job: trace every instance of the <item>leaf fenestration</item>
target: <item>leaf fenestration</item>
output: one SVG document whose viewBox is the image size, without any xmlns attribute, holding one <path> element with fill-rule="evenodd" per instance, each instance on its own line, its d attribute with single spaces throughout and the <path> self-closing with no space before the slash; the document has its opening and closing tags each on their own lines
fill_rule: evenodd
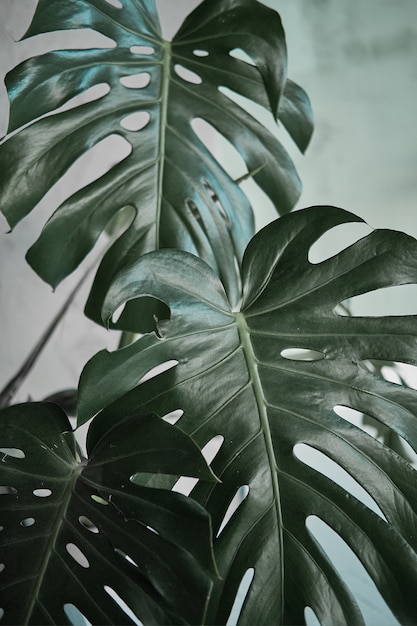
<svg viewBox="0 0 417 626">
<path fill-rule="evenodd" d="M 191 128 L 194 117 L 207 120 L 237 148 L 257 182 L 271 198 L 280 213 L 290 211 L 298 197 L 301 185 L 290 158 L 275 137 L 262 125 L 218 89 L 224 85 L 280 115 L 296 143 L 304 150 L 313 126 L 308 98 L 301 88 L 286 80 L 286 50 L 284 33 L 277 13 L 253 0 L 206 0 L 187 18 L 172 42 L 163 41 L 153 1 L 124 0 L 120 9 L 98 0 L 40 0 L 26 37 L 55 30 L 91 28 L 115 41 L 115 48 L 52 51 L 24 62 L 9 73 L 6 81 L 11 103 L 9 131 L 19 131 L 7 137 L 0 147 L 1 209 L 12 228 L 27 215 L 78 158 L 112 134 L 122 137 L 132 146 L 131 153 L 93 182 L 74 192 L 55 212 L 28 253 L 28 261 L 43 279 L 54 286 L 74 270 L 89 252 L 111 219 L 128 205 L 135 209 L 134 219 L 105 255 L 86 307 L 87 314 L 99 322 L 101 305 L 114 275 L 133 259 L 147 252 L 164 247 L 180 248 L 204 258 L 221 278 L 232 302 L 238 302 L 241 281 L 235 269 L 254 230 L 253 217 L 249 201 L 238 185 L 227 174 Z M 151 315 L 142 302 L 141 316 L 129 306 L 118 322 L 118 327 L 134 331 L 153 328 Z M 108 94 L 69 110 L 56 112 L 60 106 L 99 83 L 111 87 Z M 122 121 L 135 114 L 146 115 L 148 122 L 139 130 L 128 130 Z M 254 58 L 254 66 L 229 55 L 236 46 Z M 150 78 L 141 86 L 132 88 L 127 81 L 139 73 Z M 198 77 L 200 82 L 192 82 L 178 74 L 178 66 Z M 190 202 L 197 207 L 198 217 L 190 208 Z M 223 206 L 220 212 L 212 193 Z"/>
<path fill-rule="evenodd" d="M 63 410 L 51 403 L 30 403 L 6 408 L 0 415 L 0 440 L 7 449 L 22 449 L 24 456 L 4 454 L 0 466 L 0 484 L 8 487 L 10 491 L 1 494 L 1 524 L 0 542 L 4 567 L 0 582 L 1 604 L 6 624 L 67 624 L 66 610 L 70 605 L 94 624 L 133 624 L 131 620 L 107 591 L 112 589 L 143 622 L 151 624 L 200 623 L 204 620 L 207 602 L 216 573 L 212 552 L 210 519 L 204 509 L 191 499 L 168 491 L 133 484 L 130 477 L 136 472 L 167 474 L 188 473 L 209 481 L 216 480 L 196 446 L 185 434 L 151 414 L 126 416 L 93 443 L 89 442 L 89 460 L 77 459 L 74 434 Z"/>
<path fill-rule="evenodd" d="M 306 527 L 306 519 L 315 515 L 339 534 L 360 559 L 393 613 L 404 623 L 416 621 L 415 591 L 417 583 L 416 499 L 416 470 L 396 453 L 341 417 L 334 407 L 344 406 L 367 413 L 417 448 L 417 391 L 375 377 L 360 365 L 364 359 L 388 359 L 417 365 L 417 317 L 345 317 L 334 312 L 338 304 L 355 295 L 390 285 L 417 283 L 417 241 L 405 234 L 391 231 L 374 231 L 335 256 L 313 265 L 308 259 L 309 248 L 323 233 L 340 223 L 360 220 L 350 213 L 331 207 L 313 207 L 284 217 L 264 228 L 249 244 L 243 260 L 243 300 L 240 310 L 234 312 L 217 277 L 203 261 L 181 251 L 153 251 L 119 274 L 108 295 L 103 312 L 105 319 L 124 301 L 145 293 L 162 298 L 170 308 L 172 318 L 158 323 L 160 338 L 149 334 L 127 348 L 127 352 L 100 353 L 85 367 L 80 386 L 80 416 L 82 421 L 95 411 L 93 398 L 85 394 L 92 382 L 98 389 L 112 387 L 108 405 L 94 425 L 98 432 L 105 432 L 120 410 L 154 410 L 162 415 L 181 407 L 183 415 L 177 424 L 203 447 L 215 434 L 225 438 L 212 467 L 223 483 L 214 485 L 198 484 L 191 494 L 205 505 L 212 516 L 218 564 L 222 580 L 216 582 L 208 614 L 208 623 L 226 622 L 243 575 L 251 567 L 255 573 L 240 617 L 240 624 L 303 624 L 305 606 L 311 607 L 321 623 L 362 624 L 361 613 L 342 579 Z M 335 477 L 322 475 L 293 452 L 298 444 L 305 444 L 335 462 L 361 485 L 381 510 L 383 518 L 339 485 Z M 142 375 L 159 360 L 177 359 L 178 366 L 137 386 L 132 372 Z M 236 492 L 246 484 L 249 494 L 219 535 L 224 516 Z M 305 358 L 289 359 L 286 349 L 306 350 Z"/>
</svg>

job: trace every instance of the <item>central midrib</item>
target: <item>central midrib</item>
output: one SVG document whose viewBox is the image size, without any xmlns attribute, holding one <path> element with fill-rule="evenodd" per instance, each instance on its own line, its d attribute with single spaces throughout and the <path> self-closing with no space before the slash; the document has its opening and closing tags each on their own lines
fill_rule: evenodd
<svg viewBox="0 0 417 626">
<path fill-rule="evenodd" d="M 166 133 L 168 113 L 169 86 L 170 80 L 171 50 L 171 43 L 168 41 L 164 41 L 162 71 L 160 101 L 160 117 L 159 140 L 159 167 L 157 193 L 157 209 L 155 223 L 155 250 L 159 249 L 160 245 L 160 226 L 163 190 L 164 167 L 165 159 Z"/>
<path fill-rule="evenodd" d="M 258 370 L 258 363 L 253 349 L 249 331 L 244 315 L 241 313 L 234 313 L 235 318 L 252 385 L 253 390 L 258 410 L 261 428 L 263 433 L 270 470 L 272 486 L 277 522 L 277 529 L 280 548 L 281 588 L 280 593 L 281 621 L 282 624 L 284 605 L 283 539 L 283 524 L 281 506 L 280 487 L 279 487 L 277 466 L 276 465 L 275 454 L 263 390 Z"/>
<path fill-rule="evenodd" d="M 70 503 L 74 487 L 83 468 L 81 464 L 74 466 L 71 477 L 66 488 L 57 512 L 56 518 L 53 530 L 51 533 L 44 550 L 44 554 L 37 578 L 36 584 L 33 590 L 32 596 L 23 624 L 27 625 L 31 623 L 32 614 L 40 592 L 42 587 L 44 578 L 53 549 L 65 518 L 69 503 Z"/>
</svg>

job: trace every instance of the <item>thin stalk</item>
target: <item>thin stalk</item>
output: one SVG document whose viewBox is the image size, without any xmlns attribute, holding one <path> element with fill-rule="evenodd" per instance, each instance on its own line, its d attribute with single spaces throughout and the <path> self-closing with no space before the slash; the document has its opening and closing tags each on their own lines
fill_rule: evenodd
<svg viewBox="0 0 417 626">
<path fill-rule="evenodd" d="M 58 312 L 22 365 L 14 376 L 13 376 L 0 393 L 0 410 L 10 405 L 12 400 L 37 361 L 43 350 L 46 346 L 56 328 L 68 310 L 70 305 L 92 269 L 91 266 L 84 274 L 71 292 Z"/>
</svg>

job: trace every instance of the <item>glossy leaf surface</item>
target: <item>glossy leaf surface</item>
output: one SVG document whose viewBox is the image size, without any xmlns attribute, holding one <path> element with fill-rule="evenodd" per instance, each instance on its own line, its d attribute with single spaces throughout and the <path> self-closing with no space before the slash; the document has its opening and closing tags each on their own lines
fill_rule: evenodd
<svg viewBox="0 0 417 626">
<path fill-rule="evenodd" d="M 54 286 L 78 266 L 110 221 L 124 207 L 134 207 L 134 219 L 104 257 L 87 306 L 87 314 L 98 321 L 102 302 L 113 276 L 131 260 L 151 250 L 167 247 L 180 248 L 201 256 L 221 276 L 232 302 L 238 298 L 239 282 L 234 258 L 240 260 L 253 231 L 253 214 L 247 198 L 197 136 L 192 127 L 193 119 L 203 119 L 219 131 L 240 153 L 248 168 L 282 214 L 290 210 L 298 197 L 300 184 L 290 158 L 274 136 L 219 89 L 227 88 L 279 114 L 297 144 L 304 150 L 312 130 L 310 105 L 304 91 L 286 78 L 286 51 L 284 34 L 278 14 L 254 0 L 206 0 L 188 17 L 172 42 L 163 41 L 153 0 L 124 0 L 120 9 L 102 0 L 40 0 L 26 37 L 56 30 L 91 28 L 116 42 L 114 48 L 53 51 L 28 60 L 10 72 L 6 80 L 11 102 L 10 131 L 21 129 L 0 146 L 1 209 L 12 227 L 32 209 L 78 158 L 107 138 L 115 135 L 127 141 L 132 152 L 93 182 L 75 192 L 58 208 L 29 252 L 28 261 L 45 280 Z M 58 108 L 97 85 L 108 85 L 109 94 L 63 111 Z M 137 330 L 139 316 L 125 313 L 118 325 Z M 229 52 L 242 49 L 254 64 L 235 58 Z"/>
<path fill-rule="evenodd" d="M 113 598 L 116 593 L 144 624 L 199 623 L 204 619 L 205 608 L 215 573 L 211 549 L 211 530 L 208 516 L 202 508 L 190 499 L 172 492 L 133 485 L 130 479 L 136 472 L 168 474 L 182 471 L 211 481 L 215 479 L 195 445 L 185 434 L 152 415 L 132 415 L 125 417 L 89 447 L 89 461 L 77 458 L 74 435 L 63 411 L 51 403 L 31 403 L 7 408 L 0 415 L 0 436 L 2 455 L 0 470 L 1 531 L 0 536 L 2 569 L 0 583 L 1 606 L 5 624 L 69 624 L 68 609 L 76 610 L 92 624 L 130 624 L 135 623 Z"/>
<path fill-rule="evenodd" d="M 348 317 L 339 315 L 334 308 L 349 297 L 382 287 L 417 282 L 417 242 L 403 233 L 375 231 L 335 256 L 315 265 L 308 260 L 309 247 L 324 233 L 336 225 L 360 220 L 348 212 L 329 207 L 314 207 L 285 216 L 256 235 L 247 248 L 243 263 L 243 300 L 240 310 L 234 312 L 217 277 L 202 260 L 180 251 L 152 252 L 119 274 L 107 298 L 103 314 L 106 320 L 121 303 L 142 293 L 165 299 L 171 310 L 171 319 L 158 323 L 160 337 L 148 335 L 117 353 L 100 352 L 85 368 L 80 385 L 80 420 L 84 420 L 96 410 L 92 389 L 110 405 L 93 424 L 98 435 L 115 422 L 119 410 L 151 410 L 163 415 L 182 409 L 183 415 L 177 424 L 203 446 L 220 434 L 225 440 L 211 466 L 223 483 L 208 486 L 200 482 L 191 493 L 211 512 L 216 539 L 215 546 L 222 581 L 217 581 L 206 623 L 226 623 L 244 573 L 253 568 L 255 574 L 240 617 L 240 624 L 302 624 L 305 607 L 311 607 L 322 624 L 361 624 L 362 616 L 342 578 L 307 528 L 306 521 L 315 515 L 340 535 L 360 559 L 394 614 L 404 623 L 416 622 L 417 555 L 416 470 L 398 455 L 335 412 L 340 405 L 371 415 L 417 448 L 417 392 L 379 379 L 361 365 L 365 359 L 389 359 L 417 365 L 417 317 Z M 332 460 L 354 478 L 372 500 L 371 506 L 337 483 L 337 475 L 325 476 L 295 453 L 296 444 L 302 444 Z M 138 385 L 137 381 L 157 364 L 176 359 L 177 366 Z M 233 496 L 244 487 L 247 496 L 225 527 L 223 521 Z"/>
</svg>

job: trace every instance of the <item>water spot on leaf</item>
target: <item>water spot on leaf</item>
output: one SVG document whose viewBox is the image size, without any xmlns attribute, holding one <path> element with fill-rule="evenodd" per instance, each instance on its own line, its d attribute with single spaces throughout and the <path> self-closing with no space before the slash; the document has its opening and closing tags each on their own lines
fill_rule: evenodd
<svg viewBox="0 0 417 626">
<path fill-rule="evenodd" d="M 91 532 L 95 534 L 99 533 L 99 529 L 97 527 L 90 519 L 85 516 L 80 516 L 79 519 L 79 523 L 86 529 Z"/>
<path fill-rule="evenodd" d="M 86 569 L 90 567 L 89 561 L 83 553 L 78 546 L 70 542 L 66 544 L 66 549 L 69 555 L 82 567 Z"/>
<path fill-rule="evenodd" d="M 209 54 L 210 53 L 206 50 L 202 49 L 194 49 L 193 52 L 194 55 L 198 57 L 207 57 Z"/>
<path fill-rule="evenodd" d="M 216 536 L 217 537 L 222 533 L 224 529 L 238 509 L 242 504 L 247 497 L 250 491 L 248 485 L 242 485 L 237 491 L 230 503 L 224 517 Z"/>
<path fill-rule="evenodd" d="M 224 437 L 221 435 L 216 435 L 208 442 L 205 445 L 201 450 L 201 452 L 206 461 L 209 465 L 215 458 L 224 442 Z M 188 496 L 198 482 L 198 479 L 186 476 L 182 476 L 177 481 L 172 488 L 172 491 Z"/>
<path fill-rule="evenodd" d="M 378 505 L 370 494 L 342 467 L 336 463 L 329 457 L 320 451 L 307 444 L 299 443 L 294 446 L 294 453 L 297 458 L 306 465 L 322 474 L 340 486 L 345 491 L 359 500 L 378 515 L 385 521 L 387 521 L 385 516 Z"/>
<path fill-rule="evenodd" d="M 340 536 L 327 524 L 317 516 L 313 515 L 306 518 L 306 528 L 323 549 L 345 583 L 349 588 L 359 606 L 366 624 L 397 624 L 396 620 L 377 589 L 375 584 L 354 552 Z M 363 549 L 365 556 L 367 551 Z"/>
<path fill-rule="evenodd" d="M 183 415 L 184 413 L 183 409 L 177 409 L 168 413 L 161 418 L 166 422 L 170 423 L 172 425 L 176 424 Z"/>
<path fill-rule="evenodd" d="M 3 572 L 4 568 L 5 570 L 5 565 L 4 563 L 0 563 L 0 573 Z"/>
<path fill-rule="evenodd" d="M 360 222 L 347 222 L 349 223 L 340 224 L 328 230 L 315 241 L 310 248 L 308 255 L 308 260 L 313 264 L 318 264 L 336 255 L 346 248 L 353 244 L 360 239 L 369 234 L 373 230 L 367 224 Z"/>
<path fill-rule="evenodd" d="M 245 573 L 239 585 L 233 605 L 228 619 L 225 626 L 233 626 L 237 624 L 244 604 L 246 598 L 248 594 L 255 574 L 254 568 L 248 568 Z"/>
<path fill-rule="evenodd" d="M 20 522 L 20 525 L 23 527 L 30 527 L 34 525 L 35 524 L 35 520 L 33 517 L 29 517 L 24 519 Z"/>
<path fill-rule="evenodd" d="M 120 83 L 124 86 L 128 88 L 135 89 L 141 89 L 146 87 L 150 83 L 151 77 L 148 72 L 142 72 L 136 74 L 120 77 Z"/>
<path fill-rule="evenodd" d="M 255 62 L 243 49 L 239 48 L 235 48 L 231 50 L 230 49 L 229 54 L 230 56 L 237 59 L 245 62 L 253 66 L 257 66 Z"/>
<path fill-rule="evenodd" d="M 2 454 L 8 456 L 18 459 L 22 459 L 25 458 L 25 454 L 22 449 L 7 447 L 3 447 L 1 448 L 0 449 L 0 455 Z"/>
<path fill-rule="evenodd" d="M 105 584 L 104 589 L 106 592 L 113 600 L 124 612 L 137 626 L 143 626 L 143 624 L 140 620 L 126 603 L 119 595 L 116 591 Z"/>
<path fill-rule="evenodd" d="M 284 358 L 289 360 L 300 361 L 314 361 L 321 360 L 326 356 L 322 352 L 306 348 L 292 347 L 283 349 L 280 354 Z"/>
<path fill-rule="evenodd" d="M 152 46 L 136 45 L 135 45 L 130 47 L 130 51 L 132 54 L 145 55 L 152 55 L 155 51 L 155 50 Z"/>
<path fill-rule="evenodd" d="M 177 75 L 185 81 L 192 84 L 202 84 L 202 78 L 196 73 L 186 68 L 180 64 L 177 64 L 174 66 L 174 70 Z"/>
<path fill-rule="evenodd" d="M 136 132 L 141 130 L 145 128 L 149 124 L 150 118 L 150 113 L 143 111 L 139 111 L 129 115 L 125 117 L 120 121 L 120 125 L 125 129 L 129 131 Z"/>
<path fill-rule="evenodd" d="M 85 615 L 74 605 L 70 603 L 66 603 L 63 608 L 66 615 L 71 623 L 75 626 L 92 626 L 91 622 L 87 619 Z"/>
<path fill-rule="evenodd" d="M 33 489 L 33 494 L 37 497 L 44 498 L 48 497 L 52 495 L 52 491 L 50 489 L 44 488 L 38 488 L 34 490 Z"/>
<path fill-rule="evenodd" d="M 3 608 L 0 608 L 0 620 L 4 617 L 4 613 L 5 613 Z"/>
</svg>

